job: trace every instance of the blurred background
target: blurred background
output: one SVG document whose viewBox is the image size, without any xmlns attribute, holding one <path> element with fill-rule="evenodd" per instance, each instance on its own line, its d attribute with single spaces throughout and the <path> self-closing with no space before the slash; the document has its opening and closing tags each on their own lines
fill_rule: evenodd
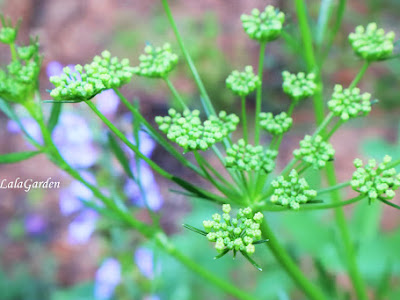
<svg viewBox="0 0 400 300">
<path fill-rule="evenodd" d="M 89 191 L 58 170 L 43 154 L 22 163 L 0 166 L 0 179 L 30 178 L 38 181 L 50 178 L 61 182 L 61 189 L 24 191 L 20 189 L 0 190 L 0 300 L 35 299 L 202 299 L 229 299 L 199 279 L 134 232 L 117 226 L 83 207 L 79 199 L 92 197 Z M 200 98 L 159 1 L 97 0 L 0 0 L 0 12 L 14 19 L 23 18 L 18 43 L 27 44 L 30 36 L 38 36 L 44 58 L 40 81 L 42 98 L 49 99 L 48 89 L 52 88 L 47 76 L 58 74 L 63 66 L 88 63 L 105 48 L 118 57 L 127 57 L 135 66 L 146 44 L 161 45 L 168 41 L 182 59 L 170 78 L 192 108 L 201 108 Z M 225 88 L 225 80 L 231 71 L 249 65 L 257 66 L 258 45 L 247 37 L 241 28 L 240 15 L 271 3 L 286 13 L 285 30 L 291 38 L 280 39 L 268 45 L 264 70 L 263 111 L 279 112 L 288 108 L 289 100 L 281 91 L 281 71 L 299 72 L 306 68 L 299 54 L 300 41 L 293 1 L 229 0 L 178 0 L 170 2 L 177 24 L 214 104 L 219 109 L 240 113 L 239 101 Z M 173 194 L 171 184 L 147 170 L 143 176 L 153 200 L 152 208 L 161 214 L 162 225 L 184 252 L 206 267 L 266 299 L 304 299 L 300 292 L 290 292 L 294 285 L 267 251 L 258 251 L 265 270 L 261 275 L 240 258 L 235 261 L 228 257 L 214 262 L 212 246 L 191 232 L 183 232 L 180 224 L 187 222 L 197 226 L 215 210 L 213 206 Z M 369 117 L 351 121 L 333 137 L 339 181 L 348 181 L 353 171 L 352 160 L 357 157 L 383 157 L 384 153 L 400 159 L 399 128 L 400 97 L 399 90 L 400 59 L 373 64 L 359 87 L 380 100 Z M 124 177 L 107 152 L 107 130 L 84 105 L 74 104 L 65 107 L 53 137 L 65 156 L 90 180 L 107 191 L 113 187 L 127 194 L 139 218 L 146 220 L 148 216 L 136 188 Z M 337 236 L 333 229 L 331 212 L 317 213 L 270 215 L 271 219 L 294 258 L 314 277 L 320 272 L 327 281 L 345 289 L 349 286 L 343 262 L 335 249 Z M 390 274 L 391 284 L 399 286 L 400 262 L 397 249 L 400 244 L 399 211 L 377 205 L 373 211 L 367 204 L 346 209 L 352 218 L 351 229 L 360 248 L 359 264 L 372 291 L 385 274 Z M 353 0 L 348 2 L 342 26 L 323 67 L 326 102 L 336 82 L 348 86 L 363 63 L 352 53 L 346 37 L 359 24 L 365 25 L 373 21 L 386 30 L 393 30 L 400 37 L 400 2 L 396 0 Z M 131 83 L 122 90 L 127 98 L 137 100 L 146 119 L 153 122 L 155 116 L 166 114 L 168 108 L 175 105 L 163 81 L 134 77 Z M 278 166 L 283 166 L 306 132 L 313 130 L 314 112 L 309 100 L 301 103 L 294 115 L 295 125 L 283 140 Z M 112 93 L 98 95 L 93 101 L 128 135 L 132 136 L 131 119 Z M 16 126 L 0 113 L 0 153 L 28 150 L 31 146 L 23 138 Z M 144 135 L 141 142 L 147 154 L 166 169 L 183 177 L 190 176 L 173 158 L 166 159 L 165 153 Z M 308 4 L 315 44 L 322 43 L 324 37 L 318 29 L 320 1 L 310 0 Z M 10 57 L 6 47 L 0 47 L 0 66 L 6 66 Z M 37 130 L 21 110 L 20 114 L 32 134 L 38 136 Z M 400 299 L 400 290 L 392 289 L 381 299 Z M 317 186 L 320 180 L 318 174 L 306 174 Z M 250 113 L 254 106 L 254 95 L 248 99 Z M 338 1 L 322 1 L 331 3 L 335 10 Z M 310 227 L 314 229 L 312 240 L 309 236 Z"/>
</svg>

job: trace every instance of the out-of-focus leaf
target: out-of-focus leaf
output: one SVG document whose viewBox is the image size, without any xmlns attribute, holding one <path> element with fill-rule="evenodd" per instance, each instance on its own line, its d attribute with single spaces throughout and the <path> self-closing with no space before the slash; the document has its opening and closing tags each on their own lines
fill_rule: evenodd
<svg viewBox="0 0 400 300">
<path fill-rule="evenodd" d="M 24 152 L 17 152 L 4 154 L 0 154 L 0 164 L 16 163 L 19 162 L 26 160 L 39 154 L 40 153 L 42 153 L 39 151 L 28 151 Z"/>
</svg>

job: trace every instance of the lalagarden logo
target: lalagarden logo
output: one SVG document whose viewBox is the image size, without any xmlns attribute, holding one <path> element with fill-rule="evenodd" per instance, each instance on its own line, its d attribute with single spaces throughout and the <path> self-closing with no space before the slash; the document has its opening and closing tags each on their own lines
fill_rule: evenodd
<svg viewBox="0 0 400 300">
<path fill-rule="evenodd" d="M 6 179 L 2 179 L 0 183 L 0 189 L 22 189 L 26 192 L 28 192 L 32 190 L 33 189 L 56 189 L 60 188 L 60 182 L 58 181 L 53 181 L 51 177 L 47 178 L 47 180 L 43 181 L 36 181 L 32 179 L 22 179 L 18 176 L 16 179 L 10 181 L 10 180 Z"/>
</svg>

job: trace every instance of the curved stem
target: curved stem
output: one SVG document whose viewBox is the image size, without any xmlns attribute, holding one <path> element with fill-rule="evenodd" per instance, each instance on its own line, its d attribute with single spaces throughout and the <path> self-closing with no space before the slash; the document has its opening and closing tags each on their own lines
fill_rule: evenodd
<svg viewBox="0 0 400 300">
<path fill-rule="evenodd" d="M 263 77 L 264 61 L 266 45 L 266 42 L 261 42 L 260 47 L 259 59 L 258 70 L 258 76 L 261 83 L 257 88 L 256 97 L 255 121 L 255 125 L 254 130 L 255 130 L 254 141 L 255 145 L 258 145 L 259 143 L 260 134 L 259 115 L 261 112 L 262 95 Z"/>
<path fill-rule="evenodd" d="M 312 136 L 313 138 L 320 134 L 324 134 L 326 128 L 332 120 L 334 117 L 333 113 L 331 111 L 325 118 L 321 124 L 318 127 L 315 131 Z"/>
<path fill-rule="evenodd" d="M 400 209 L 400 206 L 397 205 L 391 202 L 381 198 L 378 198 L 378 200 L 384 203 L 397 209 Z"/>
<path fill-rule="evenodd" d="M 334 190 L 341 189 L 350 185 L 351 183 L 352 182 L 348 181 L 346 182 L 345 182 L 332 186 L 317 191 L 317 195 L 323 194 L 325 193 L 332 192 Z"/>
<path fill-rule="evenodd" d="M 242 117 L 243 135 L 246 145 L 248 143 L 248 139 L 247 124 L 246 106 L 246 100 L 245 96 L 243 96 L 241 97 L 242 113 Z"/>
<path fill-rule="evenodd" d="M 305 277 L 302 272 L 297 265 L 286 251 L 281 245 L 266 221 L 262 222 L 262 230 L 266 238 L 270 239 L 266 244 L 269 248 L 277 260 L 301 290 L 307 295 L 307 299 L 314 300 L 322 300 L 326 298 L 322 291 Z"/>
<path fill-rule="evenodd" d="M 164 80 L 172 93 L 175 99 L 179 102 L 183 109 L 188 109 L 187 105 L 185 103 L 181 97 L 172 83 L 167 76 L 166 78 L 165 76 Z"/>
<path fill-rule="evenodd" d="M 161 0 L 163 6 L 168 19 L 173 30 L 181 50 L 186 60 L 202 96 L 205 107 L 206 113 L 210 115 L 217 115 L 206 90 L 203 83 L 193 62 L 185 46 L 182 38 L 177 27 L 173 17 L 167 0 Z"/>
<path fill-rule="evenodd" d="M 349 86 L 349 89 L 356 87 L 356 86 L 362 78 L 366 72 L 370 64 L 370 62 L 366 61 L 364 61 L 364 63 L 362 67 L 359 72 Z"/>
</svg>

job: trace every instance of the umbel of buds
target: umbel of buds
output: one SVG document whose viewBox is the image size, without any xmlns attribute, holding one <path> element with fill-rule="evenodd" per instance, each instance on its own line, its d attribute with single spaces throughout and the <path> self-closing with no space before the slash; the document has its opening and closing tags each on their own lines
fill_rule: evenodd
<svg viewBox="0 0 400 300">
<path fill-rule="evenodd" d="M 260 124 L 261 128 L 262 128 L 268 132 L 273 135 L 280 135 L 288 131 L 291 127 L 293 122 L 292 118 L 288 116 L 286 112 L 282 112 L 274 117 L 272 113 L 266 113 L 262 112 L 264 113 L 260 113 Z"/>
<path fill-rule="evenodd" d="M 288 71 L 282 71 L 283 82 L 282 87 L 284 92 L 290 97 L 294 100 L 297 101 L 313 96 L 316 90 L 317 86 L 315 82 L 315 73 L 306 74 L 303 72 L 296 74 L 289 73 Z"/>
<path fill-rule="evenodd" d="M 357 117 L 360 115 L 365 116 L 371 111 L 371 104 L 370 100 L 371 96 L 369 93 L 360 94 L 360 89 L 356 88 L 349 89 L 345 89 L 340 85 L 335 85 L 331 100 L 328 101 L 328 106 L 334 115 L 340 117 L 344 121 Z"/>
<path fill-rule="evenodd" d="M 316 191 L 310 188 L 307 182 L 304 178 L 299 178 L 298 173 L 293 169 L 288 176 L 287 180 L 282 176 L 279 177 L 271 183 L 274 190 L 273 194 L 270 199 L 270 202 L 286 207 L 297 210 L 300 208 L 300 204 L 303 204 L 308 202 L 316 197 L 317 193 Z"/>
<path fill-rule="evenodd" d="M 369 23 L 365 29 L 362 25 L 356 27 L 355 32 L 349 35 L 349 40 L 354 52 L 359 56 L 364 59 L 368 61 L 374 61 L 383 60 L 387 58 L 392 54 L 394 47 L 394 43 L 395 33 L 391 31 L 385 34 L 384 29 L 378 29 L 376 23 Z"/>
<path fill-rule="evenodd" d="M 314 169 L 320 169 L 324 167 L 328 161 L 333 159 L 335 152 L 333 146 L 329 143 L 324 141 L 322 137 L 318 135 L 314 137 L 310 136 L 311 135 L 306 135 L 304 139 L 300 143 L 300 148 L 293 151 L 293 154 L 296 159 L 302 160 L 307 163 L 312 165 Z"/>
<path fill-rule="evenodd" d="M 142 54 L 139 58 L 140 62 L 139 66 L 133 68 L 134 73 L 140 76 L 155 78 L 163 78 L 167 77 L 170 72 L 174 69 L 178 62 L 178 57 L 176 54 L 172 53 L 170 44 L 166 43 L 161 47 L 156 47 L 149 45 L 144 48 L 145 54 Z"/>
<path fill-rule="evenodd" d="M 185 152 L 196 150 L 206 150 L 211 146 L 220 141 L 236 130 L 237 125 L 239 122 L 239 118 L 233 114 L 228 115 L 225 111 L 221 111 L 218 116 L 219 117 L 211 115 L 206 121 L 202 122 L 199 116 L 201 111 L 195 110 L 191 111 L 185 110 L 182 114 L 173 109 L 169 109 L 168 114 L 170 115 L 163 117 L 159 116 L 154 119 L 159 126 L 159 129 L 167 135 L 168 139 L 176 143 L 183 148 Z"/>
<path fill-rule="evenodd" d="M 20 25 L 20 20 L 15 27 L 12 24 L 11 20 L 6 20 L 3 15 L 0 14 L 0 19 L 2 26 L 0 30 L 0 42 L 6 44 L 10 45 L 15 43 L 18 34 L 18 30 Z"/>
<path fill-rule="evenodd" d="M 50 95 L 56 100 L 61 101 L 65 100 L 76 101 L 83 101 L 88 100 L 105 90 L 108 89 L 118 88 L 129 82 L 133 75 L 133 68 L 129 66 L 129 59 L 122 59 L 121 61 L 116 57 L 111 57 L 110 51 L 103 51 L 101 56 L 95 56 L 92 62 L 83 66 L 77 65 L 74 67 L 76 72 L 73 71 L 68 67 L 63 68 L 64 74 L 57 76 L 52 76 L 49 81 L 54 84 L 55 88 L 51 91 Z"/>
<path fill-rule="evenodd" d="M 246 96 L 252 92 L 260 85 L 260 81 L 258 76 L 254 74 L 252 66 L 246 66 L 244 72 L 240 72 L 236 70 L 234 71 L 227 77 L 226 82 L 227 87 L 235 94 L 241 96 Z"/>
<path fill-rule="evenodd" d="M 226 167 L 236 169 L 240 171 L 257 171 L 262 170 L 266 173 L 271 173 L 275 167 L 275 163 L 274 161 L 278 153 L 277 151 L 273 150 L 266 150 L 261 146 L 253 146 L 249 144 L 246 144 L 244 140 L 240 139 L 237 144 L 235 144 L 230 148 L 226 150 L 227 156 L 225 160 Z"/>
<path fill-rule="evenodd" d="M 260 227 L 264 217 L 261 212 L 254 213 L 250 207 L 240 209 L 235 217 L 231 215 L 231 206 L 225 203 L 222 207 L 223 215 L 216 213 L 212 216 L 212 220 L 207 220 L 203 221 L 204 231 L 185 224 L 184 227 L 202 235 L 206 236 L 208 240 L 215 243 L 215 248 L 219 254 L 214 258 L 220 258 L 232 250 L 234 257 L 239 250 L 244 257 L 250 261 L 257 269 L 262 270 L 250 257 L 255 251 L 255 245 L 263 243 L 269 240 L 261 240 L 262 234 Z"/>
<path fill-rule="evenodd" d="M 285 18 L 285 15 L 274 7 L 269 4 L 262 13 L 257 9 L 252 9 L 251 15 L 247 15 L 243 14 L 241 17 L 243 27 L 245 31 L 249 37 L 263 43 L 271 41 L 277 39 L 280 35 Z"/>
<path fill-rule="evenodd" d="M 382 163 L 377 164 L 376 160 L 372 159 L 363 167 L 363 162 L 359 159 L 354 159 L 354 166 L 357 168 L 352 177 L 351 185 L 354 190 L 368 197 L 370 202 L 379 198 L 385 200 L 391 200 L 395 195 L 395 190 L 400 187 L 400 174 L 398 174 L 394 168 L 389 168 L 389 165 L 392 159 L 390 156 L 385 156 Z"/>
</svg>

